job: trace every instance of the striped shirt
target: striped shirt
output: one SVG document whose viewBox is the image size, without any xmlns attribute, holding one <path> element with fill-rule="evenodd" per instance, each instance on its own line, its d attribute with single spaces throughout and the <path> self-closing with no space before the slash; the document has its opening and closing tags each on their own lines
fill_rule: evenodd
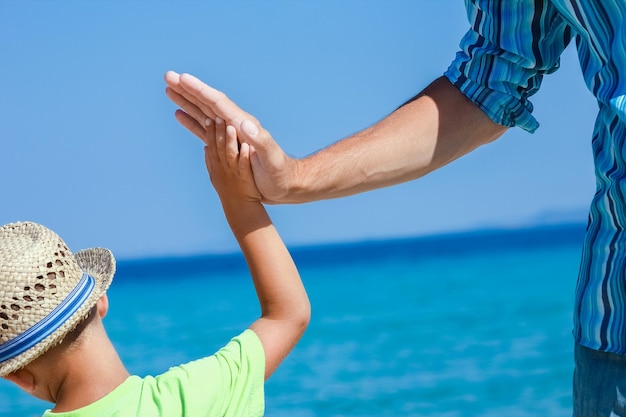
<svg viewBox="0 0 626 417">
<path fill-rule="evenodd" d="M 444 75 L 496 123 L 507 126 L 518 126 L 533 133 L 539 125 L 532 115 L 533 107 L 529 99 L 540 87 L 543 76 L 557 70 L 561 53 L 571 40 L 575 38 L 580 62 L 586 84 L 598 101 L 599 110 L 592 138 L 597 189 L 591 205 L 575 298 L 574 336 L 577 342 L 589 348 L 626 355 L 626 79 L 626 2 L 622 0 L 465 0 L 471 27 L 461 42 L 461 50 Z"/>
</svg>

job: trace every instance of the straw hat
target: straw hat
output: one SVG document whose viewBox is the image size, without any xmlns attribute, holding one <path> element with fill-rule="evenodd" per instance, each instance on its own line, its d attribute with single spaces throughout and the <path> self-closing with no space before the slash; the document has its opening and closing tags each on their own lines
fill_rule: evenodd
<svg viewBox="0 0 626 417">
<path fill-rule="evenodd" d="M 30 222 L 19 222 L 0 226 L 0 376 L 6 375 L 26 365 L 62 341 L 65 336 L 79 324 L 109 287 L 115 271 L 115 259 L 109 250 L 101 248 L 86 249 L 73 254 L 58 235 L 41 225 Z"/>
</svg>

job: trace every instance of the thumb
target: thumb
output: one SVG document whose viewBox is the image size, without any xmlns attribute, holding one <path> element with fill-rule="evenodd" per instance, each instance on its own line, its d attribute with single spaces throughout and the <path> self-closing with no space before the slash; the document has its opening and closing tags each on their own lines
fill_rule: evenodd
<svg viewBox="0 0 626 417">
<path fill-rule="evenodd" d="M 240 130 L 242 135 L 245 139 L 249 139 L 253 143 L 257 137 L 259 133 L 258 125 L 248 119 L 246 119 L 241 122 L 240 126 Z"/>
<path fill-rule="evenodd" d="M 261 157 L 266 157 L 272 154 L 276 151 L 275 143 L 270 134 L 256 123 L 248 119 L 246 119 L 241 122 L 239 132 L 241 141 L 247 143 L 252 146 Z"/>
</svg>

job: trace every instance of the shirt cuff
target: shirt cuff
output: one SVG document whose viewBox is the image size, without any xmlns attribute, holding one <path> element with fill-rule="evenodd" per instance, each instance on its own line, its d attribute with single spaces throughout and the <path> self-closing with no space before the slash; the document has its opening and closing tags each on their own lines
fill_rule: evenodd
<svg viewBox="0 0 626 417">
<path fill-rule="evenodd" d="M 453 63 L 443 75 L 466 96 L 470 100 L 475 104 L 489 117 L 496 123 L 508 127 L 512 127 L 517 126 L 531 133 L 535 132 L 540 125 L 532 115 L 532 104 L 528 101 L 522 101 L 506 93 L 490 89 L 468 78 L 459 71 Z"/>
</svg>

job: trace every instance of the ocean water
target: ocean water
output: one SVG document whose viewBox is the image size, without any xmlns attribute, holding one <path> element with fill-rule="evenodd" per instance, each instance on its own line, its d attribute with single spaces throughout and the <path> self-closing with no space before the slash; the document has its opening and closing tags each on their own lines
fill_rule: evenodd
<svg viewBox="0 0 626 417">
<path fill-rule="evenodd" d="M 563 225 L 521 230 L 487 231 L 423 238 L 370 242 L 291 249 L 312 302 L 312 321 L 301 342 L 266 384 L 266 415 L 275 417 L 344 416 L 514 416 L 571 416 L 571 385 L 573 366 L 572 305 L 585 225 Z M 104 322 L 129 371 L 141 375 L 161 373 L 171 366 L 211 354 L 258 317 L 259 308 L 241 255 L 232 255 L 120 262 L 110 294 L 110 311 Z M 0 384 L 0 416 L 38 416 L 50 404 L 32 399 L 4 380 Z"/>
</svg>

